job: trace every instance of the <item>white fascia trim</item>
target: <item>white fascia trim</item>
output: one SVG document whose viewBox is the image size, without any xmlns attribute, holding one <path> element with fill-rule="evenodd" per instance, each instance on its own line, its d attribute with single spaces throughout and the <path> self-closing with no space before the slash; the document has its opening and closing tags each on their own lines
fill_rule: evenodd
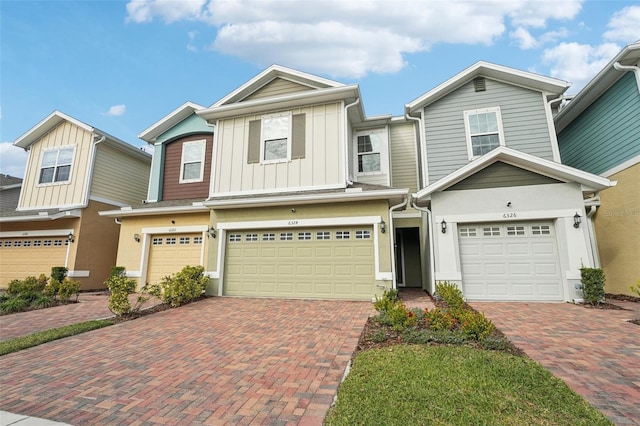
<svg viewBox="0 0 640 426">
<path fill-rule="evenodd" d="M 153 143 L 157 137 L 191 115 L 195 111 L 205 109 L 205 107 L 191 102 L 186 102 L 164 117 L 146 129 L 137 136 L 139 138 L 149 143 Z"/>
<path fill-rule="evenodd" d="M 122 208 L 123 207 L 127 207 L 129 204 L 114 200 L 101 197 L 94 196 L 90 196 L 89 199 L 90 201 L 94 201 L 106 204 L 114 205 L 113 206 Z"/>
<path fill-rule="evenodd" d="M 504 216 L 505 212 L 484 213 L 476 214 L 466 214 L 450 215 L 446 214 L 442 215 L 434 215 L 435 223 L 440 223 L 444 219 L 448 223 L 469 223 L 500 222 L 504 223 L 513 222 L 518 222 L 530 220 L 551 219 L 555 219 L 563 217 L 572 218 L 576 213 L 580 213 L 584 208 L 582 205 L 573 209 L 542 210 L 530 211 L 517 211 L 509 213 L 515 213 L 515 217 L 505 218 Z"/>
<path fill-rule="evenodd" d="M 90 276 L 90 271 L 86 270 L 71 270 L 73 271 L 68 271 L 67 276 L 71 278 L 86 278 Z"/>
<path fill-rule="evenodd" d="M 217 224 L 218 229 L 225 230 L 235 229 L 240 230 L 252 229 L 285 228 L 315 227 L 322 226 L 339 226 L 362 225 L 372 225 L 381 222 L 382 216 L 356 216 L 354 217 L 338 217 L 326 218 L 304 219 L 258 221 L 236 222 L 221 222 Z"/>
<path fill-rule="evenodd" d="M 506 163 L 564 181 L 572 181 L 582 184 L 584 189 L 590 188 L 596 190 L 602 189 L 616 185 L 608 179 L 571 167 L 501 146 L 471 162 L 445 177 L 416 193 L 417 198 L 422 198 L 437 191 L 443 190 L 468 177 L 497 161 L 501 161 Z"/>
<path fill-rule="evenodd" d="M 10 231 L 0 232 L 0 238 L 8 238 L 31 237 L 66 236 L 74 231 L 73 229 L 52 229 L 50 230 L 38 230 L 16 231 Z"/>
<path fill-rule="evenodd" d="M 195 112 L 207 121 L 241 115 L 246 115 L 271 110 L 271 111 L 296 107 L 308 104 L 316 104 L 341 101 L 347 98 L 360 98 L 359 90 L 357 85 L 351 85 L 349 86 L 336 87 L 314 91 L 308 91 L 276 97 L 262 98 L 256 100 L 219 106 Z"/>
<path fill-rule="evenodd" d="M 142 228 L 141 231 L 144 234 L 159 234 L 180 233 L 184 233 L 203 232 L 208 230 L 208 225 L 192 225 L 190 226 L 182 226 L 160 227 L 150 227 Z"/>
<path fill-rule="evenodd" d="M 0 222 L 20 222 L 41 221 L 56 220 L 62 218 L 68 217 L 77 218 L 81 217 L 81 211 L 77 210 L 71 210 L 60 212 L 50 215 L 46 212 L 38 212 L 38 215 L 22 216 L 4 217 L 0 218 Z"/>
<path fill-rule="evenodd" d="M 63 210 L 60 213 L 68 212 L 74 210 L 82 209 L 86 207 L 86 205 L 80 204 L 71 204 L 69 205 L 49 205 L 39 206 L 24 208 L 16 208 L 16 211 L 22 211 L 45 210 L 54 209 Z"/>
<path fill-rule="evenodd" d="M 94 132 L 94 128 L 80 121 L 57 110 L 55 110 L 28 131 L 18 138 L 13 144 L 24 149 L 26 149 L 33 143 L 44 135 L 50 130 L 61 122 L 63 121 L 67 121 L 88 132 Z"/>
<path fill-rule="evenodd" d="M 604 177 L 609 177 L 614 174 L 618 173 L 639 163 L 640 163 L 640 155 L 638 155 L 600 174 Z"/>
<path fill-rule="evenodd" d="M 257 205 L 261 207 L 296 204 L 303 204 L 324 203 L 340 201 L 346 202 L 349 201 L 357 201 L 381 199 L 386 199 L 397 196 L 399 197 L 408 195 L 408 189 L 390 190 L 351 192 L 328 194 L 320 194 L 294 195 L 278 197 L 261 197 L 224 200 L 210 200 L 203 203 L 206 206 L 219 209 L 224 208 L 252 207 Z"/>
<path fill-rule="evenodd" d="M 161 215 L 171 213 L 181 213 L 202 212 L 210 210 L 200 203 L 195 204 L 188 206 L 179 206 L 148 208 L 134 209 L 129 206 L 123 208 L 119 210 L 98 211 L 99 216 L 115 217 L 136 216 Z"/>
</svg>

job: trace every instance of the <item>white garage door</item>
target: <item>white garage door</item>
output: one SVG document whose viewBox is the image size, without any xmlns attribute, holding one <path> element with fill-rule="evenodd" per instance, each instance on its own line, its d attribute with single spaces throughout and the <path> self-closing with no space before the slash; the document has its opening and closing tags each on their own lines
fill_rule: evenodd
<svg viewBox="0 0 640 426">
<path fill-rule="evenodd" d="M 147 282 L 151 284 L 156 284 L 160 282 L 164 276 L 169 276 L 180 271 L 185 265 L 194 266 L 201 265 L 203 241 L 201 232 L 194 234 L 179 234 L 157 235 L 151 236 L 151 244 L 149 252 L 149 257 L 147 278 Z"/>
<path fill-rule="evenodd" d="M 225 295 L 245 296 L 370 300 L 375 293 L 374 249 L 372 230 L 371 226 L 317 229 L 277 229 L 244 231 L 240 232 L 228 231 L 227 236 L 225 274 L 223 287 Z"/>
<path fill-rule="evenodd" d="M 17 238 L 8 238 L 0 239 L 0 282 L 4 288 L 12 279 L 23 279 L 29 276 L 34 276 L 38 277 L 41 274 L 50 275 L 52 266 L 65 266 L 68 243 L 66 237 L 55 236 L 57 237 Z"/>
<path fill-rule="evenodd" d="M 533 222 L 521 223 L 460 224 L 458 228 L 462 275 L 462 284 L 465 297 L 469 300 L 553 301 L 563 300 L 558 252 L 553 222 Z"/>
</svg>

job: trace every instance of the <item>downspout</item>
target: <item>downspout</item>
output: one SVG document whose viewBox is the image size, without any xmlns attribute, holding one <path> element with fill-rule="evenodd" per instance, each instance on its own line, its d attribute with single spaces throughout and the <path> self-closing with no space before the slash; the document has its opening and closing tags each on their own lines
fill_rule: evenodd
<svg viewBox="0 0 640 426">
<path fill-rule="evenodd" d="M 619 71 L 630 71 L 634 72 L 638 89 L 639 93 L 640 91 L 640 67 L 636 66 L 627 66 L 623 65 L 616 61 L 613 65 L 614 68 Z"/>
<path fill-rule="evenodd" d="M 421 167 L 418 168 L 420 175 L 418 185 L 420 190 L 421 189 L 427 186 L 426 179 L 427 172 L 426 167 L 426 160 L 423 154 L 424 151 L 423 146 L 423 133 L 424 131 L 421 118 L 412 116 L 405 112 L 405 117 L 410 120 L 416 121 L 418 124 L 418 145 Z"/>
<path fill-rule="evenodd" d="M 408 204 L 409 199 L 408 194 L 402 203 L 392 206 L 389 210 L 389 237 L 391 249 L 391 261 L 392 283 L 392 289 L 397 289 L 396 269 L 395 264 L 396 259 L 395 248 L 395 235 L 393 221 L 393 212 L 398 209 L 404 207 Z"/>
<path fill-rule="evenodd" d="M 349 104 L 345 107 L 343 116 L 344 124 L 345 154 L 345 160 L 344 164 L 345 168 L 345 178 L 347 186 L 354 185 L 349 174 L 349 160 L 350 162 L 349 153 L 349 147 L 351 142 L 351 138 L 349 134 L 348 121 L 348 109 L 353 106 L 360 104 L 360 98 L 357 98 L 353 103 Z"/>
<path fill-rule="evenodd" d="M 429 276 L 429 290 L 432 295 L 435 290 L 435 258 L 434 243 L 433 234 L 432 213 L 429 209 L 417 206 L 415 197 L 412 197 L 412 207 L 419 211 L 426 213 L 428 221 L 429 247 L 429 269 L 430 267 Z"/>
<path fill-rule="evenodd" d="M 87 207 L 89 202 L 90 191 L 92 183 L 94 166 L 95 166 L 95 161 L 97 149 L 96 146 L 106 140 L 106 136 L 103 135 L 99 140 L 93 142 L 93 150 L 92 154 L 91 161 L 87 170 L 87 176 L 86 183 L 87 181 L 87 186 L 84 199 L 83 207 Z M 97 134 L 93 137 L 98 136 Z"/>
<path fill-rule="evenodd" d="M 586 216 L 588 217 L 587 226 L 592 253 L 593 266 L 596 268 L 601 268 L 600 261 L 595 232 L 593 221 L 593 217 L 596 213 L 597 207 L 596 205 L 592 205 L 588 208 Z"/>
</svg>

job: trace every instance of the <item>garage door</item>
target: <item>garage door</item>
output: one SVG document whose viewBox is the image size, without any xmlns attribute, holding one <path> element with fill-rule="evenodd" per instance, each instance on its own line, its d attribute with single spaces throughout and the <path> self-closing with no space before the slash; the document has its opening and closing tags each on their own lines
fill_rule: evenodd
<svg viewBox="0 0 640 426">
<path fill-rule="evenodd" d="M 514 223 L 505 224 L 497 223 L 472 225 L 460 224 L 458 228 L 460 245 L 463 290 L 466 298 L 470 300 L 554 301 L 563 300 L 560 269 L 554 228 L 552 222 Z"/>
<path fill-rule="evenodd" d="M 151 236 L 151 242 L 148 265 L 147 282 L 152 284 L 159 283 L 163 277 L 168 276 L 180 271 L 183 267 L 188 265 L 192 266 L 201 265 L 203 242 L 201 233 L 195 234 L 179 234 L 157 235 Z"/>
<path fill-rule="evenodd" d="M 283 229 L 255 230 L 239 232 L 228 231 L 227 236 L 225 275 L 223 287 L 225 295 L 244 296 L 308 298 L 333 298 L 370 300 L 375 291 L 374 250 L 372 226 L 313 229 Z"/>
<path fill-rule="evenodd" d="M 8 238 L 0 239 L 0 281 L 4 286 L 13 279 L 23 279 L 29 276 L 38 276 L 42 274 L 49 276 L 51 272 L 51 268 L 55 266 L 65 266 L 65 263 L 68 243 L 65 237 L 40 237 L 36 238 Z"/>
</svg>

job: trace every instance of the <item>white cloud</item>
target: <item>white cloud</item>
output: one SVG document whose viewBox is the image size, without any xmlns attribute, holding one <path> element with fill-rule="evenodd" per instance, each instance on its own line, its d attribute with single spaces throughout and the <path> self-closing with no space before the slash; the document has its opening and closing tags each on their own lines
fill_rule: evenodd
<svg viewBox="0 0 640 426">
<path fill-rule="evenodd" d="M 574 94 L 584 87 L 588 81 L 592 79 L 621 49 L 618 45 L 611 43 L 606 43 L 596 46 L 581 44 L 575 43 L 562 43 L 552 48 L 545 50 L 543 54 L 543 61 L 552 65 L 550 73 L 553 77 L 572 82 L 573 84 L 569 91 Z"/>
<path fill-rule="evenodd" d="M 199 50 L 198 49 L 193 43 L 194 40 L 197 34 L 197 32 L 195 31 L 191 31 L 187 33 L 189 40 L 189 41 L 187 45 L 187 50 L 192 52 L 196 52 Z"/>
<path fill-rule="evenodd" d="M 510 37 L 514 39 L 516 43 L 520 48 L 525 50 L 534 48 L 538 46 L 538 42 L 524 27 L 519 27 L 515 31 L 510 32 Z"/>
<path fill-rule="evenodd" d="M 385 0 L 317 0 L 313 2 L 278 0 L 131 0 L 127 5 L 127 21 L 139 23 L 150 22 L 157 18 L 168 23 L 181 20 L 206 22 L 217 30 L 215 38 L 209 45 L 214 50 L 245 59 L 263 66 L 276 63 L 339 77 L 361 77 L 371 72 L 382 73 L 394 73 L 406 66 L 405 54 L 425 51 L 437 43 L 478 45 L 490 45 L 507 32 L 509 24 L 523 28 L 513 31 L 521 46 L 530 46 L 534 40 L 524 37 L 528 27 L 543 28 L 549 20 L 572 19 L 580 10 L 583 0 L 564 0 L 560 2 L 540 2 L 536 0 L 435 1 Z"/>
<path fill-rule="evenodd" d="M 611 41 L 619 41 L 628 44 L 640 39 L 640 6 L 629 6 L 614 14 L 607 26 L 608 30 L 603 35 L 606 40 Z"/>
<path fill-rule="evenodd" d="M 113 116 L 120 116 L 124 114 L 126 110 L 126 106 L 123 104 L 118 104 L 120 105 L 115 105 L 110 107 L 106 115 Z"/>
<path fill-rule="evenodd" d="M 21 178 L 23 177 L 27 158 L 27 153 L 21 148 L 15 146 L 9 142 L 0 142 L 0 173 Z"/>
</svg>

